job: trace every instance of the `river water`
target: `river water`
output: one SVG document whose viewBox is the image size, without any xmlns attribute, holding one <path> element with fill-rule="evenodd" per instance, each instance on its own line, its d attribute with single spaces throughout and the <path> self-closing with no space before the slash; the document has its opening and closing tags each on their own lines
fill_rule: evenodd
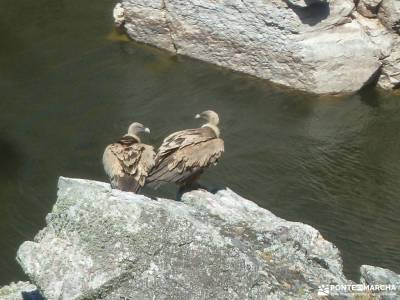
<svg viewBox="0 0 400 300">
<path fill-rule="evenodd" d="M 131 121 L 140 121 L 153 130 L 146 142 L 157 145 L 171 131 L 198 126 L 193 114 L 210 108 L 220 112 L 222 133 L 226 144 L 226 152 L 219 165 L 205 174 L 202 182 L 210 186 L 226 186 L 286 219 L 307 223 L 319 229 L 325 238 L 335 243 L 343 254 L 345 273 L 353 279 L 359 278 L 358 269 L 361 264 L 370 264 L 390 268 L 400 273 L 400 159 L 400 97 L 373 89 L 367 89 L 356 95 L 345 97 L 318 97 L 275 86 L 267 82 L 184 57 L 175 57 L 154 48 L 126 40 L 112 32 L 111 14 L 114 3 L 104 0 L 91 1 L 53 0 L 22 1 L 1 0 L 0 21 L 1 44 L 0 51 L 0 258 L 0 285 L 25 278 L 15 259 L 17 247 L 25 240 L 30 240 L 45 224 L 44 218 L 55 202 L 57 177 L 65 176 L 105 180 L 101 163 L 103 147 L 122 135 Z M 173 197 L 177 189 L 168 186 L 157 193 L 162 196 Z"/>
</svg>

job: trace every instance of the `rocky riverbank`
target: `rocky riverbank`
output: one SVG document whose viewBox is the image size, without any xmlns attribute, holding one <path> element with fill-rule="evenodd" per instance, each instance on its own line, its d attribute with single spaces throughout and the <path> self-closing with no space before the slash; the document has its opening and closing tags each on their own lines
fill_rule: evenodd
<svg viewBox="0 0 400 300">
<path fill-rule="evenodd" d="M 400 84 L 400 2 L 396 0 L 273 0 L 269 1 L 249 0 L 230 1 L 134 0 L 123 0 L 115 6 L 114 15 L 116 24 L 124 29 L 132 39 L 154 45 L 175 53 L 189 56 L 235 70 L 246 73 L 297 89 L 319 94 L 332 94 L 354 92 L 368 84 L 375 83 L 380 87 L 387 89 L 397 88 Z"/>
<path fill-rule="evenodd" d="M 46 217 L 47 225 L 33 240 L 23 243 L 18 251 L 17 259 L 30 279 L 47 299 L 250 299 L 281 298 L 312 299 L 317 297 L 319 285 L 354 284 L 343 275 L 340 253 L 334 245 L 324 239 L 316 229 L 302 223 L 286 221 L 226 188 L 214 194 L 201 190 L 184 193 L 180 202 L 166 199 L 151 199 L 144 196 L 110 189 L 109 184 L 87 180 L 64 178 L 59 179 L 58 199 L 51 213 Z M 400 276 L 390 271 L 374 267 L 362 266 L 362 282 L 370 284 L 392 284 L 400 287 Z M 18 283 L 0 289 L 0 299 L 21 299 L 21 291 L 32 299 L 41 299 L 29 283 Z"/>
</svg>

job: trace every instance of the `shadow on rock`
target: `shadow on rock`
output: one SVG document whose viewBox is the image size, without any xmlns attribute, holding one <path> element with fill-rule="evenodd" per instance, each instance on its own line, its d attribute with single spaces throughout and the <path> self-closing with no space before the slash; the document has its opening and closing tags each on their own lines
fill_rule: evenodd
<svg viewBox="0 0 400 300">
<path fill-rule="evenodd" d="M 45 298 L 40 294 L 41 293 L 37 290 L 33 291 L 27 292 L 22 292 L 22 299 L 25 300 L 45 300 Z"/>
<path fill-rule="evenodd" d="M 291 10 L 293 10 L 299 18 L 303 24 L 306 24 L 312 26 L 316 25 L 327 18 L 330 14 L 330 10 L 329 3 L 325 2 L 320 2 L 311 4 L 307 7 L 303 7 L 295 5 L 288 0 L 283 0 Z"/>
</svg>

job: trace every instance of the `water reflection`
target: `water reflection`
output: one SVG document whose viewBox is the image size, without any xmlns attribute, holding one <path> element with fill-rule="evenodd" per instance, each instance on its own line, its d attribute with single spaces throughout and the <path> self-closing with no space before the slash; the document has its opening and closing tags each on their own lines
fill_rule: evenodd
<svg viewBox="0 0 400 300">
<path fill-rule="evenodd" d="M 0 166 L 1 164 L 0 173 L 0 180 L 4 181 L 9 180 L 15 180 L 17 176 L 19 168 L 21 167 L 22 162 L 22 158 L 19 152 L 19 146 L 14 143 L 8 138 L 0 136 Z"/>
</svg>

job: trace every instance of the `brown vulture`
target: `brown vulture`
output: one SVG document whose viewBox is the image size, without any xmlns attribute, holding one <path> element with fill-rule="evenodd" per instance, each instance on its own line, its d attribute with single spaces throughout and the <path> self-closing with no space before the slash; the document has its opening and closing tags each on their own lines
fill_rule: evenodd
<svg viewBox="0 0 400 300">
<path fill-rule="evenodd" d="M 103 163 L 104 169 L 109 178 L 112 187 L 123 191 L 127 191 L 137 193 L 144 185 L 147 175 L 154 165 L 154 160 L 155 154 L 153 146 L 147 145 L 142 143 L 138 135 L 143 132 L 150 133 L 149 128 L 145 128 L 141 123 L 132 123 L 129 127 L 127 133 L 115 143 L 108 145 L 105 150 L 103 156 Z"/>
<path fill-rule="evenodd" d="M 205 169 L 211 165 L 215 165 L 224 151 L 224 142 L 220 137 L 220 131 L 218 127 L 219 119 L 218 114 L 213 111 L 209 110 L 196 115 L 195 118 L 200 118 L 205 120 L 205 124 L 201 128 L 183 130 L 174 133 L 165 138 L 157 153 L 154 166 L 146 180 L 146 185 L 156 188 L 165 183 L 175 183 L 182 187 L 187 187 L 194 183 Z"/>
</svg>

